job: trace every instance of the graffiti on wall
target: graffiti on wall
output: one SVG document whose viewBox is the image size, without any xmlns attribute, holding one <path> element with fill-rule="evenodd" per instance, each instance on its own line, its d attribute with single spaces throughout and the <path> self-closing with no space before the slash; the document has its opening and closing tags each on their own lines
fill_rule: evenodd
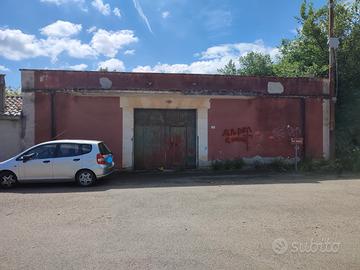
<svg viewBox="0 0 360 270">
<path fill-rule="evenodd" d="M 226 143 L 230 144 L 236 142 L 240 142 L 245 143 L 247 151 L 249 150 L 249 139 L 252 138 L 253 138 L 253 133 L 251 128 L 249 127 L 239 127 L 241 128 L 233 129 L 225 129 L 223 132 L 223 136 Z"/>
<path fill-rule="evenodd" d="M 246 151 L 249 151 L 250 139 L 254 140 L 253 141 L 252 145 L 258 150 L 262 148 L 268 139 L 272 142 L 280 142 L 278 143 L 286 142 L 290 142 L 290 138 L 296 138 L 301 137 L 302 131 L 300 127 L 287 125 L 286 126 L 282 126 L 274 128 L 270 131 L 254 131 L 248 126 L 237 128 L 232 128 L 224 129 L 222 135 L 224 138 L 225 143 L 230 144 L 238 142 L 246 144 Z"/>
</svg>

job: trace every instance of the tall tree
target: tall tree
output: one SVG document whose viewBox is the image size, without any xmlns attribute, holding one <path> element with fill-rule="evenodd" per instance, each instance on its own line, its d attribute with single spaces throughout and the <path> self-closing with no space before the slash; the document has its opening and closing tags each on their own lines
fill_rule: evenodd
<svg viewBox="0 0 360 270">
<path fill-rule="evenodd" d="M 246 55 L 239 58 L 239 69 L 236 69 L 236 66 L 233 60 L 230 60 L 226 66 L 218 70 L 221 73 L 227 75 L 232 75 L 255 76 L 269 76 L 274 75 L 273 63 L 269 54 L 263 54 L 255 52 L 251 52 Z"/>
<path fill-rule="evenodd" d="M 250 52 L 250 53 L 244 56 L 240 57 L 239 61 L 240 67 L 238 71 L 239 76 L 240 75 L 257 76 L 269 76 L 274 75 L 273 67 L 273 63 L 270 56 L 271 55 L 254 52 Z"/>
<path fill-rule="evenodd" d="M 233 60 L 230 60 L 223 68 L 219 69 L 218 70 L 219 73 L 226 75 L 237 75 L 238 73 L 237 74 L 237 69 L 235 64 Z"/>
<path fill-rule="evenodd" d="M 357 156 L 358 167 L 360 168 L 360 0 L 337 0 L 335 3 L 335 35 L 340 39 L 340 46 L 336 53 L 337 63 L 337 93 L 336 116 L 336 129 L 337 155 L 340 157 L 354 157 L 354 152 Z M 280 51 L 280 55 L 276 62 L 270 66 L 269 60 L 266 66 L 269 73 L 273 72 L 276 76 L 294 77 L 309 76 L 322 77 L 326 78 L 328 74 L 329 51 L 328 46 L 328 6 L 326 5 L 316 10 L 312 3 L 305 0 L 301 5 L 299 15 L 296 19 L 299 25 L 298 35 L 293 40 L 283 40 L 279 47 Z M 258 69 L 259 61 L 243 61 L 243 72 L 238 72 L 238 74 L 247 74 L 262 75 L 265 73 L 252 72 Z M 352 158 L 349 163 L 353 164 L 356 158 Z"/>
</svg>

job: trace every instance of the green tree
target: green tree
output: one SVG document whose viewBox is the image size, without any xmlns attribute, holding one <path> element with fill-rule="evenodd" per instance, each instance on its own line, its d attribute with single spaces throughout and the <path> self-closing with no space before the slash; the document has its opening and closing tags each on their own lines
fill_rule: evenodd
<svg viewBox="0 0 360 270">
<path fill-rule="evenodd" d="M 335 12 L 335 36 L 339 38 L 340 42 L 340 46 L 336 53 L 337 63 L 337 87 L 336 122 L 336 129 L 337 157 L 352 157 L 355 152 L 360 157 L 360 72 L 360 0 L 350 1 L 336 1 Z M 328 56 L 329 52 L 327 43 L 328 39 L 328 7 L 324 6 L 316 10 L 311 3 L 304 1 L 301 6 L 300 13 L 300 17 L 296 19 L 301 27 L 298 36 L 293 40 L 284 40 L 280 47 L 281 56 L 278 62 L 274 67 L 275 73 L 280 76 L 307 76 L 328 77 Z"/>
<path fill-rule="evenodd" d="M 359 169 L 360 167 L 360 71 L 360 0 L 346 1 L 348 0 L 337 0 L 335 3 L 335 34 L 340 40 L 340 46 L 336 53 L 337 63 L 337 78 L 336 131 L 337 155 L 340 157 L 351 157 L 354 153 L 358 153 Z M 299 15 L 296 19 L 299 25 L 298 35 L 293 40 L 283 40 L 279 47 L 280 51 L 280 55 L 274 64 L 269 57 L 266 61 L 255 61 L 260 57 L 250 56 L 240 64 L 241 68 L 237 72 L 237 74 L 249 75 L 273 75 L 288 77 L 300 77 L 305 76 L 328 77 L 328 69 L 329 54 L 328 45 L 328 5 L 315 9 L 312 3 L 305 0 L 301 5 Z M 354 158 L 348 162 L 353 163 Z"/>
<path fill-rule="evenodd" d="M 240 75 L 249 76 L 270 76 L 274 75 L 273 64 L 270 55 L 255 52 L 251 52 L 246 55 L 241 57 L 240 57 L 239 61 L 240 67 L 238 71 L 239 76 Z"/>
<path fill-rule="evenodd" d="M 19 88 L 7 87 L 5 89 L 5 94 L 8 96 L 16 96 L 20 95 L 21 90 Z"/>
<path fill-rule="evenodd" d="M 236 69 L 235 63 L 231 59 L 225 67 L 218 70 L 221 73 L 227 75 L 232 75 L 255 76 L 270 76 L 274 75 L 273 63 L 269 54 L 263 54 L 255 52 L 251 52 L 246 55 L 239 58 L 239 64 L 240 68 Z"/>
<path fill-rule="evenodd" d="M 233 60 L 231 60 L 223 67 L 225 68 L 218 69 L 218 72 L 225 75 L 235 75 L 239 74 L 237 72 L 236 66 Z"/>
<path fill-rule="evenodd" d="M 328 11 L 326 6 L 319 9 L 315 10 L 311 2 L 309 5 L 305 0 L 300 7 L 300 16 L 296 18 L 298 24 L 300 25 L 300 29 L 296 38 L 292 40 L 283 40 L 280 46 L 280 50 L 281 56 L 278 63 L 274 66 L 275 72 L 278 76 L 290 76 L 294 77 L 303 76 L 307 76 L 326 77 L 328 70 L 328 62 L 327 29 L 327 15 Z"/>
</svg>

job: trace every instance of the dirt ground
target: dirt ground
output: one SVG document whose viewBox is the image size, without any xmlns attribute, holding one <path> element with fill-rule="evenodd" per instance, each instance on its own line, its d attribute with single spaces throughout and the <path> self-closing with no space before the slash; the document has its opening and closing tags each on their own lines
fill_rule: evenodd
<svg viewBox="0 0 360 270">
<path fill-rule="evenodd" d="M 285 175 L 265 175 L 229 173 L 224 174 L 194 172 L 189 173 L 141 174 L 121 174 L 113 176 L 90 188 L 81 188 L 71 184 L 26 184 L 11 190 L 0 190 L 0 269 L 212 269 L 360 269 L 360 177 L 353 176 Z"/>
</svg>

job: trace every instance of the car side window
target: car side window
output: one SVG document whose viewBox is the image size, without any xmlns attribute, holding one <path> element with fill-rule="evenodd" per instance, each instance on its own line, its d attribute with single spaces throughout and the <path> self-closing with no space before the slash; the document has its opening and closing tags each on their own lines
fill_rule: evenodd
<svg viewBox="0 0 360 270">
<path fill-rule="evenodd" d="M 82 155 L 90 153 L 92 150 L 92 146 L 89 144 L 85 144 L 67 143 L 61 143 L 59 146 L 57 157 L 70 157 Z"/>
<path fill-rule="evenodd" d="M 92 145 L 90 144 L 82 144 L 81 147 L 81 153 L 82 155 L 90 153 L 92 150 Z"/>
<path fill-rule="evenodd" d="M 42 145 L 31 150 L 25 153 L 25 155 L 35 154 L 34 155 L 32 159 L 41 159 L 54 158 L 56 154 L 56 149 L 57 145 L 55 144 L 48 144 L 46 145 Z"/>
<path fill-rule="evenodd" d="M 61 144 L 60 144 L 57 157 L 69 157 L 81 155 L 81 151 L 80 146 L 79 144 L 69 143 L 63 143 Z"/>
</svg>

